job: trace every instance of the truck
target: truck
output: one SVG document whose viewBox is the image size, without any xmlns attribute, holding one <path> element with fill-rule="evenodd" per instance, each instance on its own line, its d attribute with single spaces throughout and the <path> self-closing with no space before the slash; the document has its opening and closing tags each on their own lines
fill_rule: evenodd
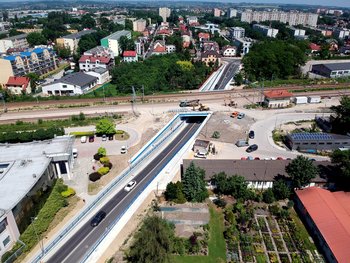
<svg viewBox="0 0 350 263">
<path fill-rule="evenodd" d="M 304 96 L 299 96 L 294 98 L 294 103 L 298 105 L 299 104 L 307 104 L 308 102 L 308 97 Z"/>
<path fill-rule="evenodd" d="M 181 101 L 179 105 L 181 107 L 194 107 L 199 106 L 199 102 L 200 100 L 198 99 L 196 100 L 188 100 L 190 101 L 185 100 Z"/>
<path fill-rule="evenodd" d="M 319 96 L 309 96 L 308 99 L 308 103 L 320 103 L 321 101 L 321 97 Z"/>
<path fill-rule="evenodd" d="M 202 104 L 201 103 L 198 109 L 200 111 L 208 111 L 211 109 L 207 106 Z"/>
</svg>

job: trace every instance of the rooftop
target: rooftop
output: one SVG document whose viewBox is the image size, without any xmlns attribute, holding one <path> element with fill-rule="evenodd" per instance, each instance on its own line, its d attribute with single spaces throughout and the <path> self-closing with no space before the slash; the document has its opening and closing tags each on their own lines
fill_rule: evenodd
<svg viewBox="0 0 350 263">
<path fill-rule="evenodd" d="M 21 34 L 13 36 L 3 39 L 4 40 L 11 40 L 22 39 L 26 38 L 28 34 Z"/>
<path fill-rule="evenodd" d="M 339 70 L 350 70 L 350 63 L 330 63 L 328 64 L 319 64 L 317 65 L 322 65 L 328 69 L 332 71 Z"/>
<path fill-rule="evenodd" d="M 317 228 L 327 243 L 328 246 L 332 252 L 337 262 L 348 262 L 350 258 L 350 251 L 349 247 L 350 241 L 350 193 L 342 192 L 332 192 L 320 188 L 313 187 L 295 191 L 298 197 L 307 211 L 307 212 L 312 219 Z"/>
<path fill-rule="evenodd" d="M 327 141 L 337 139 L 345 139 L 350 140 L 350 136 L 336 134 L 326 133 L 292 133 L 287 135 L 293 140 L 302 141 L 311 141 L 309 140 L 318 141 Z"/>
<path fill-rule="evenodd" d="M 8 144 L 0 144 L 0 166 L 5 168 L 3 173 L 0 173 L 0 209 L 9 210 L 13 208 L 32 188 L 40 179 L 43 173 L 52 159 L 61 160 L 67 160 L 71 154 L 73 142 L 74 138 L 69 136 L 60 136 L 53 139 L 45 141 L 37 141 L 28 143 Z"/>
<path fill-rule="evenodd" d="M 82 87 L 87 85 L 95 81 L 96 81 L 97 78 L 93 76 L 86 74 L 82 72 L 77 72 L 65 76 L 51 83 L 46 85 L 46 86 L 51 85 L 55 83 L 64 83 L 78 86 Z"/>
<path fill-rule="evenodd" d="M 83 36 L 89 34 L 94 33 L 97 31 L 95 30 L 82 30 L 84 31 L 79 31 L 79 32 L 67 35 L 62 37 L 62 38 L 71 39 L 79 39 Z"/>
<path fill-rule="evenodd" d="M 7 81 L 6 85 L 11 86 L 23 86 L 24 84 L 24 89 L 26 88 L 30 81 L 31 80 L 27 77 L 17 77 L 11 76 L 10 78 L 9 76 L 8 83 Z"/>
<path fill-rule="evenodd" d="M 82 55 L 79 60 L 79 63 L 83 63 L 87 61 L 88 60 L 92 63 L 97 63 L 95 62 L 99 61 L 99 63 L 104 64 L 108 64 L 110 61 L 111 60 L 110 57 L 103 56 L 99 56 L 93 55 L 94 56 L 86 55 Z"/>
<path fill-rule="evenodd" d="M 121 38 L 119 37 L 131 35 L 131 32 L 126 30 L 120 30 L 122 31 L 118 31 L 102 39 L 102 40 L 107 39 L 111 39 L 118 40 Z"/>
<path fill-rule="evenodd" d="M 95 72 L 101 74 L 102 74 L 108 71 L 108 69 L 100 67 L 97 67 L 90 70 L 91 71 Z"/>
<path fill-rule="evenodd" d="M 190 164 L 192 162 L 206 171 L 205 178 L 206 180 L 210 180 L 212 176 L 220 172 L 225 172 L 229 176 L 236 174 L 244 177 L 248 181 L 267 181 L 269 182 L 274 181 L 275 177 L 281 176 L 288 177 L 287 173 L 285 171 L 285 167 L 289 164 L 290 160 L 243 160 L 221 159 L 183 159 L 183 171 L 185 171 Z M 327 178 L 332 174 L 332 166 L 331 162 L 325 161 L 320 162 L 316 161 L 313 163 L 320 168 L 320 176 L 313 179 L 312 182 L 325 183 L 327 182 Z"/>
<path fill-rule="evenodd" d="M 293 96 L 294 95 L 286 90 L 269 90 L 271 91 L 266 91 L 264 92 L 264 96 L 267 98 L 289 98 Z"/>
<path fill-rule="evenodd" d="M 123 53 L 123 57 L 136 57 L 137 54 L 136 51 L 124 51 Z"/>
</svg>

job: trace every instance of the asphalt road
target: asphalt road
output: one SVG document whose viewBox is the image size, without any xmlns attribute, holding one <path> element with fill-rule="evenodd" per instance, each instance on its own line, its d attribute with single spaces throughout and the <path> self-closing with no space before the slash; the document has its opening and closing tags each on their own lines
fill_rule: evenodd
<svg viewBox="0 0 350 263">
<path fill-rule="evenodd" d="M 191 122 L 171 143 L 138 174 L 133 177 L 133 180 L 136 180 L 137 184 L 133 190 L 129 192 L 122 190 L 118 192 L 115 196 L 111 197 L 109 202 L 101 209 L 107 213 L 106 218 L 96 227 L 91 227 L 90 222 L 92 218 L 75 233 L 69 240 L 65 242 L 53 256 L 46 261 L 49 263 L 71 263 L 79 262 L 113 221 L 128 207 L 141 189 L 145 188 L 146 186 L 163 168 L 177 153 L 182 147 L 193 135 L 199 127 L 203 119 L 199 121 L 195 122 Z"/>
<path fill-rule="evenodd" d="M 222 74 L 220 79 L 216 85 L 215 84 L 214 90 L 224 90 L 226 86 L 229 82 L 239 70 L 239 65 L 240 61 L 231 61 L 233 62 L 229 62 L 229 63 L 224 70 L 223 74 Z"/>
</svg>

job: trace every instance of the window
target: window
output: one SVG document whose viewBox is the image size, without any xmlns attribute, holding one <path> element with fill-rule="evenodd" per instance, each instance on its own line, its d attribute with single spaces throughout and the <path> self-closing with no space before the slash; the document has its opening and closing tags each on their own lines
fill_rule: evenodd
<svg viewBox="0 0 350 263">
<path fill-rule="evenodd" d="M 306 142 L 304 142 L 303 145 L 308 145 L 308 143 Z"/>
<path fill-rule="evenodd" d="M 324 142 L 320 142 L 319 145 L 324 145 L 325 143 Z"/>
<path fill-rule="evenodd" d="M 62 85 L 63 88 L 67 88 L 67 85 Z"/>
<path fill-rule="evenodd" d="M 5 218 L 0 224 L 0 234 L 6 229 L 7 221 Z"/>
<path fill-rule="evenodd" d="M 327 145 L 332 145 L 334 143 L 330 142 L 327 142 Z"/>
<path fill-rule="evenodd" d="M 3 244 L 5 248 L 6 247 L 10 241 L 10 236 L 8 236 L 3 240 Z"/>
<path fill-rule="evenodd" d="M 343 144 L 348 144 L 348 142 L 343 142 Z"/>
<path fill-rule="evenodd" d="M 313 145 L 316 145 L 316 142 L 312 142 L 309 144 Z"/>
</svg>

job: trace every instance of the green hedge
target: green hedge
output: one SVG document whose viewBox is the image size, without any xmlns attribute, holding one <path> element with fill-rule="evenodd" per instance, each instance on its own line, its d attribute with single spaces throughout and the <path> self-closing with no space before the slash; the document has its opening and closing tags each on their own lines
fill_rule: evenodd
<svg viewBox="0 0 350 263">
<path fill-rule="evenodd" d="M 55 137 L 55 135 L 57 136 L 64 135 L 64 130 L 63 128 L 51 127 L 52 128 L 45 129 L 41 129 L 41 128 L 35 131 L 12 132 L 8 132 L 0 133 L 0 143 L 4 143 L 8 142 L 9 143 L 30 142 L 36 140 L 42 140 L 51 139 Z"/>
<path fill-rule="evenodd" d="M 116 134 L 124 134 L 125 132 L 126 131 L 120 130 L 116 130 Z"/>
<path fill-rule="evenodd" d="M 76 137 L 89 136 L 94 136 L 95 134 L 95 132 L 93 131 L 85 131 L 81 132 L 70 132 L 71 135 L 75 135 Z"/>
<path fill-rule="evenodd" d="M 100 168 L 99 168 L 97 172 L 102 175 L 104 175 L 108 173 L 110 169 L 108 168 L 110 167 L 102 167 Z"/>
<path fill-rule="evenodd" d="M 101 159 L 100 157 L 100 162 L 104 165 L 110 163 L 110 161 L 108 157 L 102 157 Z"/>
<path fill-rule="evenodd" d="M 75 190 L 73 188 L 67 187 L 69 188 L 65 191 L 61 192 L 61 195 L 66 198 L 72 196 L 76 194 Z"/>
</svg>

